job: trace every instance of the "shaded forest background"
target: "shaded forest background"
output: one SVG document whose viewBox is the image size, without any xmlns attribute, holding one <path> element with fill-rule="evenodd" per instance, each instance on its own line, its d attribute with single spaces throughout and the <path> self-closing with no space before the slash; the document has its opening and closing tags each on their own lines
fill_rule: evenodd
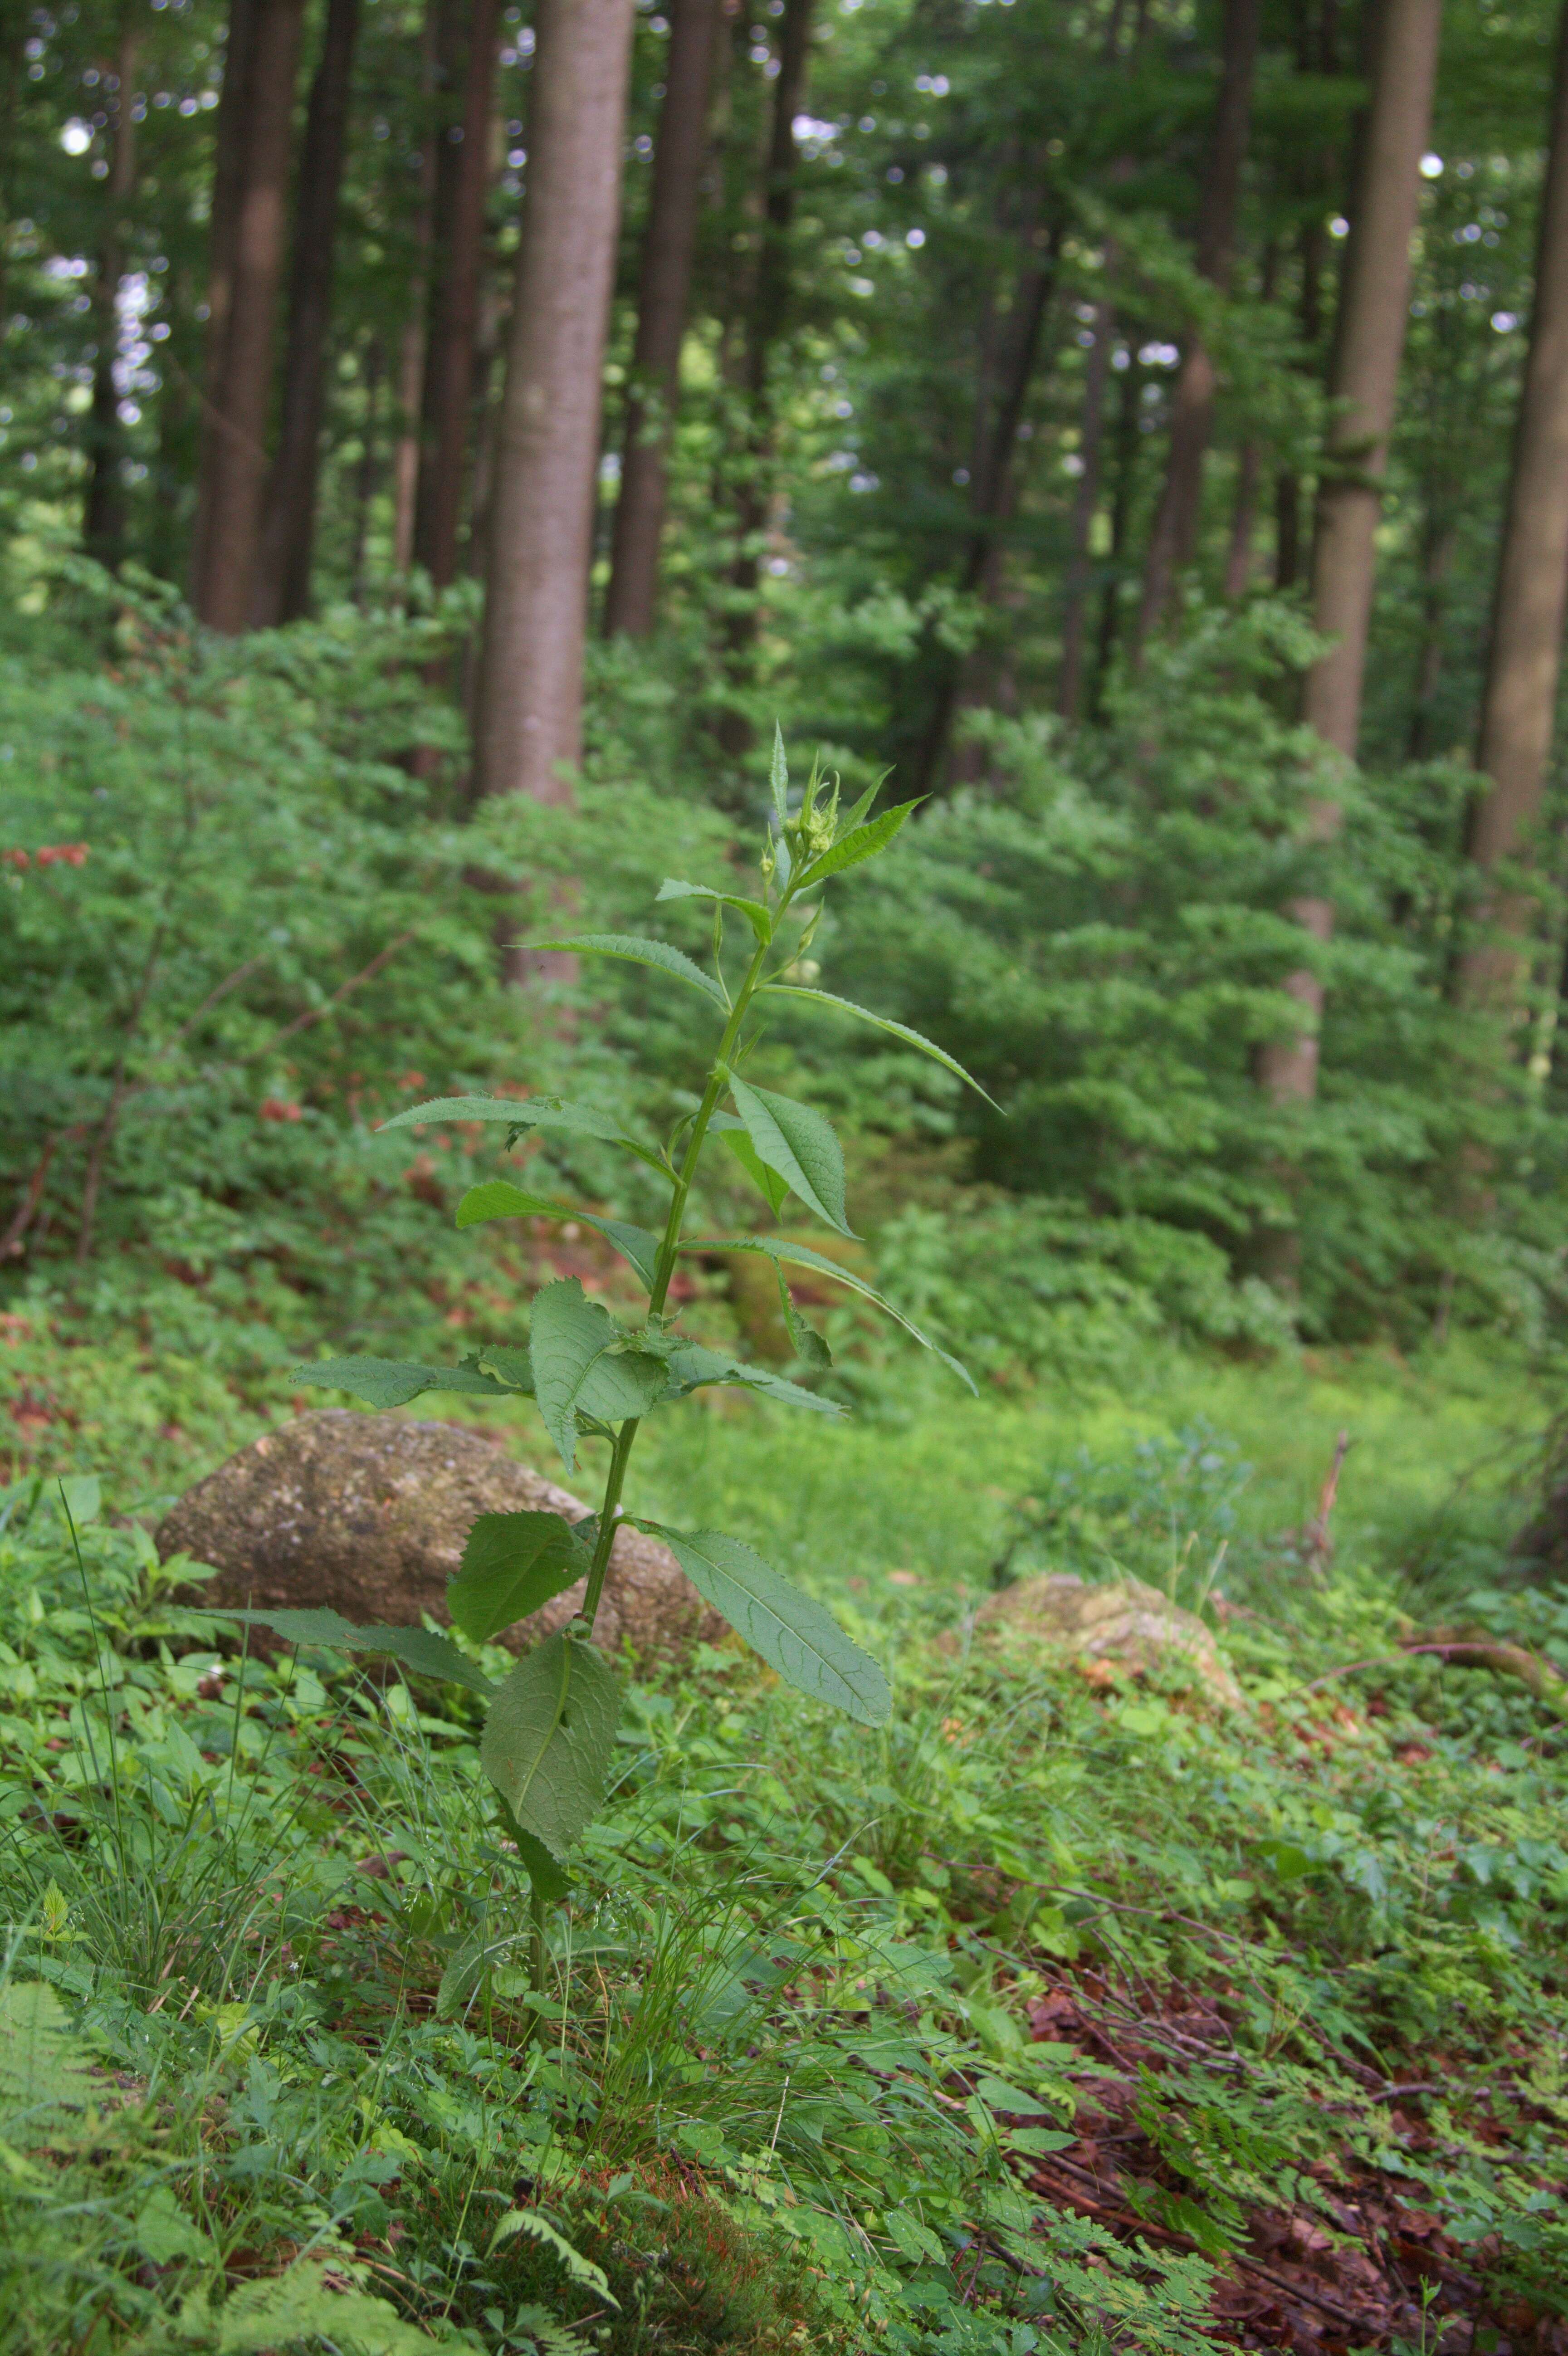
<svg viewBox="0 0 1568 2356">
<path fill-rule="evenodd" d="M 663 875 L 756 826 L 775 718 L 796 756 L 928 801 L 885 880 L 856 886 L 813 944 L 814 978 L 926 1031 L 977 1071 L 1005 1119 L 878 1034 L 846 1033 L 829 1058 L 781 1022 L 764 1057 L 852 1125 L 883 1278 L 1007 1378 L 1172 1333 L 1250 1348 L 1306 1335 L 1415 1343 L 1473 1323 L 1545 1341 L 1563 1310 L 1563 833 L 1553 733 L 1568 544 L 1568 182 L 1557 20 L 1542 7 L 1294 0 L 1047 5 L 1047 0 L 625 1 L 97 0 L 32 11 L 8 1 L 0 157 L 5 254 L 0 485 L 7 1265 L 21 1288 L 131 1287 L 282 1349 L 325 1325 L 378 1331 L 394 1267 L 450 1300 L 424 1220 L 461 1176 L 373 1139 L 368 1123 L 422 1088 L 558 1085 L 583 1066 L 648 1119 L 678 1116 L 699 1059 L 678 1008 L 508 945 L 564 903 L 630 924 Z M 576 1175 L 615 1192 L 581 1140 Z"/>
</svg>

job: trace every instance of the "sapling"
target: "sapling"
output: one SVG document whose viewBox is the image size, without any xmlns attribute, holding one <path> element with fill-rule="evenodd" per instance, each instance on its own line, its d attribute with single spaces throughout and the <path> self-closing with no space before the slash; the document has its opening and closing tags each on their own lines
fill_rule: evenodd
<svg viewBox="0 0 1568 2356">
<path fill-rule="evenodd" d="M 714 1137 L 736 1157 L 776 1217 L 790 1194 L 822 1225 L 848 1238 L 841 1145 L 822 1114 L 745 1077 L 758 1009 L 776 999 L 831 1008 L 887 1031 L 977 1087 L 950 1055 L 915 1032 L 798 980 L 829 881 L 886 851 L 916 805 L 908 802 L 869 818 L 875 787 L 845 813 L 815 768 L 793 817 L 783 740 L 776 735 L 771 778 L 773 809 L 757 895 L 667 879 L 657 899 L 709 901 L 713 909 L 711 972 L 662 939 L 590 934 L 534 946 L 645 964 L 710 1001 L 718 1038 L 700 1102 L 657 1148 L 636 1139 L 609 1112 L 550 1097 L 441 1098 L 412 1107 L 383 1125 L 389 1130 L 444 1121 L 501 1124 L 508 1149 L 540 1130 L 587 1134 L 625 1149 L 656 1172 L 670 1192 L 662 1234 L 492 1179 L 470 1189 L 456 1210 L 460 1228 L 507 1216 L 579 1221 L 599 1231 L 631 1269 L 648 1297 L 644 1321 L 628 1326 L 567 1277 L 543 1287 L 533 1301 L 528 1344 L 484 1347 L 450 1369 L 358 1356 L 313 1363 L 294 1376 L 390 1409 L 428 1392 L 532 1398 L 570 1475 L 584 1436 L 609 1442 L 609 1461 L 597 1513 L 575 1527 L 548 1511 L 480 1515 L 446 1595 L 453 1623 L 475 1643 L 496 1638 L 581 1580 L 583 1601 L 569 1626 L 534 1645 L 496 1686 L 454 1644 L 432 1630 L 353 1626 L 327 1610 L 245 1613 L 294 1641 L 382 1654 L 481 1692 L 489 1703 L 479 1753 L 534 1890 L 536 1926 L 545 1901 L 565 1894 L 564 1860 L 599 1804 L 621 1707 L 618 1678 L 592 1638 L 617 1526 L 622 1521 L 665 1542 L 695 1588 L 787 1682 L 869 1726 L 885 1721 L 891 1703 L 884 1671 L 824 1609 L 740 1539 L 715 1531 L 674 1529 L 625 1511 L 622 1496 L 643 1419 L 709 1385 L 735 1386 L 793 1408 L 835 1418 L 845 1410 L 806 1385 L 689 1338 L 667 1303 L 680 1254 L 754 1251 L 773 1263 L 787 1332 L 804 1369 L 829 1366 L 828 1345 L 795 1308 L 786 1269 L 799 1266 L 846 1286 L 890 1314 L 974 1390 L 968 1373 L 854 1271 L 803 1244 L 768 1234 L 688 1238 L 685 1223 L 700 1155 Z M 731 980 L 724 957 L 725 914 L 740 918 L 751 938 L 743 972 Z"/>
</svg>

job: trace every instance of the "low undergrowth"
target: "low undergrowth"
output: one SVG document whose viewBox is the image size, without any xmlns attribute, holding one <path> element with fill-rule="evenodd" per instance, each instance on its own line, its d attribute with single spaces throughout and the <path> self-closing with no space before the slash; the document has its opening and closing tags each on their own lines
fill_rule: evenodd
<svg viewBox="0 0 1568 2356">
<path fill-rule="evenodd" d="M 7 1925 L 0 2008 L 0 2294 L 18 2351 L 471 2348 L 611 2353 L 888 2347 L 954 2356 L 1212 2347 L 1546 2351 L 1568 2344 L 1563 2172 L 1568 1752 L 1561 1722 L 1520 1682 L 1401 1652 L 1412 1628 L 1394 1582 L 1351 1559 L 1313 1569 L 1253 1544 L 1245 1585 L 1209 1582 L 1248 1708 L 1222 1713 L 1178 1684 L 1089 1681 L 1018 1643 L 973 1636 L 960 1584 L 873 1569 L 834 1600 L 890 1665 L 896 1708 L 884 1730 L 860 1729 L 789 1693 L 740 1651 L 705 1652 L 684 1679 L 636 1691 L 570 1907 L 553 1911 L 542 1976 L 531 1949 L 527 1882 L 479 1804 L 476 1701 L 461 1688 L 373 1680 L 326 1653 L 247 1660 L 185 1609 L 113 1491 L 23 1476 L 0 1499 L 0 1911 Z M 1016 1498 L 1021 1567 L 1127 1568 L 1179 1586 L 1228 1510 L 1224 1442 L 1147 1454 Z M 1568 1597 L 1496 1582 L 1476 1610 L 1493 1628 L 1568 1658 Z"/>
</svg>

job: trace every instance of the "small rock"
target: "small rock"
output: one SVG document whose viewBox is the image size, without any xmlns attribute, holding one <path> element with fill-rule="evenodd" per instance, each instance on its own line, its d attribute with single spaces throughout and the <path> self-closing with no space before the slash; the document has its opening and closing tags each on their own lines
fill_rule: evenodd
<svg viewBox="0 0 1568 2356">
<path fill-rule="evenodd" d="M 328 1606 L 352 1622 L 418 1626 L 424 1613 L 446 1622 L 445 1583 L 456 1571 L 472 1522 L 480 1512 L 550 1511 L 576 1523 L 591 1511 L 581 1501 L 506 1454 L 500 1445 L 461 1426 L 345 1410 L 306 1413 L 255 1440 L 185 1494 L 155 1533 L 160 1559 L 182 1553 L 220 1573 L 200 1590 L 202 1602 L 242 1608 Z M 689 1584 L 667 1547 L 624 1527 L 616 1534 L 594 1637 L 612 1655 L 627 1644 L 639 1663 L 679 1662 L 703 1642 L 720 1642 L 726 1625 Z M 567 1623 L 583 1597 L 581 1581 L 507 1633 L 504 1641 L 520 1650 Z"/>
<path fill-rule="evenodd" d="M 1119 1663 L 1142 1675 L 1176 1665 L 1191 1670 L 1211 1698 L 1233 1708 L 1243 1706 L 1243 1695 L 1203 1622 L 1143 1582 L 1128 1578 L 1090 1586 L 1074 1575 L 1059 1573 L 1029 1578 L 988 1597 L 976 1612 L 976 1631 L 1013 1628 L 1044 1639 L 1063 1656 L 1086 1665 Z"/>
</svg>

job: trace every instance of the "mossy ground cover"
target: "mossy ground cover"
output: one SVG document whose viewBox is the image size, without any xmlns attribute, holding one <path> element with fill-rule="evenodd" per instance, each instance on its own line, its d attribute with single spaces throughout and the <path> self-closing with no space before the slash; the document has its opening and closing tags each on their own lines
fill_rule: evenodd
<svg viewBox="0 0 1568 2356">
<path fill-rule="evenodd" d="M 288 1400 L 234 1390 L 197 1358 L 151 1377 L 109 1345 L 64 1347 L 41 1321 L 7 1332 L 14 1453 L 0 1542 L 5 1987 L 0 2046 L 5 2329 L 24 2351 L 469 2348 L 653 2351 L 877 2347 L 992 2356 L 1117 2347 L 1548 2350 L 1563 2344 L 1568 1747 L 1559 1719 L 1519 1682 L 1401 1651 L 1432 1618 L 1465 1612 L 1568 1660 L 1564 1597 L 1512 1581 L 1499 1547 L 1548 1399 L 1520 1366 L 1453 1351 L 1415 1365 L 1382 1354 L 1239 1366 L 1164 1358 L 1119 1392 L 952 1402 L 935 1391 L 805 1442 L 748 1408 L 657 1433 L 639 1504 L 722 1518 L 829 1600 L 895 1676 L 896 1713 L 879 1733 L 830 1718 L 728 1649 L 635 1699 L 613 1787 L 537 1971 L 524 1887 L 483 1793 L 471 1697 L 368 1677 L 324 1654 L 249 1664 L 172 1600 L 127 1512 L 188 1482 Z M 1021 1645 L 971 1642 L 966 1614 L 996 1576 L 1040 1566 L 1147 1578 L 1212 1615 L 1248 1691 L 1243 1713 L 1216 1713 L 1178 1681 L 1094 1685 Z M 1341 1430 L 1351 1434 L 1327 1562 L 1300 1543 Z M 75 1474 L 80 1558 L 50 1473 Z"/>
</svg>

